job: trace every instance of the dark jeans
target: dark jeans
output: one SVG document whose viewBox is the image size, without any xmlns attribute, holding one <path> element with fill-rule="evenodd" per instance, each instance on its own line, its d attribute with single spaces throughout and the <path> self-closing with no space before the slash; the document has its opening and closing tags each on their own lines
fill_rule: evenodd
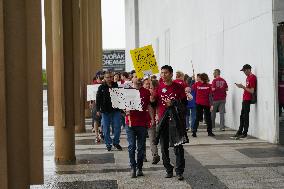
<svg viewBox="0 0 284 189">
<path fill-rule="evenodd" d="M 250 108 L 250 104 L 251 104 L 249 100 L 245 100 L 242 102 L 242 106 L 240 118 L 240 124 L 238 132 L 240 134 L 247 134 L 249 126 L 249 118 Z"/>
<path fill-rule="evenodd" d="M 196 133 L 199 125 L 199 121 L 201 121 L 203 116 L 203 112 L 204 112 L 206 124 L 207 124 L 207 131 L 208 133 L 212 133 L 212 124 L 210 108 L 209 106 L 199 105 L 201 104 L 196 104 L 196 118 L 194 130 L 193 132 Z"/>
<path fill-rule="evenodd" d="M 130 163 L 131 168 L 136 170 L 136 168 L 141 169 L 142 169 L 143 165 L 143 161 L 145 149 L 145 144 L 146 138 L 147 128 L 142 126 L 135 126 L 129 127 L 127 124 L 126 126 L 126 130 L 127 138 L 128 144 L 129 142 L 128 148 Z M 136 144 L 136 138 L 137 140 L 137 159 L 137 163 L 135 159 Z"/>
<path fill-rule="evenodd" d="M 165 127 L 166 130 L 163 130 L 160 137 L 160 141 L 161 149 L 163 164 L 166 169 L 167 173 L 172 173 L 173 171 L 173 165 L 171 165 L 169 155 L 169 135 L 168 126 Z M 176 158 L 176 168 L 175 170 L 177 175 L 182 174 L 183 174 L 185 166 L 184 151 L 182 144 L 174 147 L 174 151 Z"/>
</svg>

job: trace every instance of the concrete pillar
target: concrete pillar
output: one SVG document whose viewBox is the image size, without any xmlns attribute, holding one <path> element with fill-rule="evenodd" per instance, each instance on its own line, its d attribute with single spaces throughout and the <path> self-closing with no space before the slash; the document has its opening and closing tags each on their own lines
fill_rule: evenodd
<svg viewBox="0 0 284 189">
<path fill-rule="evenodd" d="M 92 75 L 94 75 L 97 71 L 102 70 L 102 27 L 101 8 L 101 0 L 100 0 L 93 1 L 94 5 L 93 4 L 94 8 L 92 8 L 96 11 L 93 11 L 94 15 L 93 28 L 94 26 L 93 32 L 94 30 L 94 36 L 93 40 L 94 46 L 93 53 L 94 51 L 94 62 L 92 68 Z"/>
<path fill-rule="evenodd" d="M 54 113 L 55 133 L 55 159 L 57 163 L 70 163 L 76 161 L 75 154 L 75 129 L 74 106 L 74 70 L 73 49 L 74 45 L 73 32 L 73 14 L 72 10 L 74 1 L 66 0 L 52 0 L 52 15 L 53 43 L 53 66 L 54 74 L 53 72 L 54 80 Z"/>
<path fill-rule="evenodd" d="M 52 32 L 52 11 L 51 0 L 46 0 L 44 1 L 45 25 L 45 34 L 46 54 L 46 65 L 47 75 L 48 89 L 47 93 L 48 105 L 48 124 L 49 126 L 53 126 L 54 124 L 54 101 L 53 96 L 54 98 L 53 87 L 53 59 Z"/>
<path fill-rule="evenodd" d="M 75 132 L 77 133 L 81 133 L 86 131 L 85 128 L 85 117 L 84 113 L 85 109 L 85 104 L 83 96 L 84 83 L 83 80 L 83 64 L 82 43 L 82 17 L 81 4 L 81 0 L 76 0 L 76 4 L 75 2 L 73 6 L 74 28 L 74 59 L 75 65 L 74 70 L 79 70 L 79 72 L 75 72 L 74 79 L 74 86 L 76 90 L 74 90 L 74 94 L 75 116 Z"/>
<path fill-rule="evenodd" d="M 0 188 L 3 189 L 24 189 L 29 188 L 29 184 L 41 184 L 43 181 L 43 169 L 42 114 L 42 81 L 41 48 L 41 5 L 40 1 L 26 0 L 0 0 L 0 125 Z"/>
<path fill-rule="evenodd" d="M 89 73 L 90 55 L 89 56 L 90 52 L 89 50 L 90 48 L 89 42 L 90 44 L 89 37 L 89 13 L 88 15 L 89 9 L 89 0 L 83 0 L 81 1 L 82 5 L 82 36 L 83 54 L 83 68 L 84 66 L 83 73 L 84 79 L 83 98 L 84 96 L 85 117 L 89 117 L 91 116 L 88 104 L 86 101 L 86 97 L 87 93 L 86 89 L 86 85 L 90 83 L 89 77 L 90 79 Z"/>
<path fill-rule="evenodd" d="M 4 49 L 4 22 L 3 24 L 4 19 L 3 0 L 0 0 L 0 188 L 7 189 L 8 189 L 8 175 L 7 158 L 8 154 L 7 149 L 7 133 L 6 112 L 6 103 L 5 105 L 6 99 L 6 91 L 5 87 L 6 83 L 5 74 Z"/>
<path fill-rule="evenodd" d="M 89 12 L 89 44 L 90 42 L 89 48 L 89 52 L 90 60 L 89 67 L 88 72 L 89 70 L 88 76 L 89 76 L 88 80 L 91 81 L 93 77 L 94 77 L 96 72 L 102 69 L 102 34 L 101 7 L 101 0 L 91 0 L 93 1 L 89 1 Z"/>
</svg>

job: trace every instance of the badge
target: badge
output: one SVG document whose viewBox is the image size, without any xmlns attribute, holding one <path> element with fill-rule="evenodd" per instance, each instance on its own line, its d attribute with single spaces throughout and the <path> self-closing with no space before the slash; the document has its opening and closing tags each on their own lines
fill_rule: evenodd
<svg viewBox="0 0 284 189">
<path fill-rule="evenodd" d="M 167 92 L 167 90 L 168 89 L 164 88 L 162 90 L 163 93 Z"/>
</svg>

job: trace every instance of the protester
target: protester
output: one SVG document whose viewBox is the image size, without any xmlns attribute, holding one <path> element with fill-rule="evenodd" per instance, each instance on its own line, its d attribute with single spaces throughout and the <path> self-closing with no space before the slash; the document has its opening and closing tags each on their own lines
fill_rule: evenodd
<svg viewBox="0 0 284 189">
<path fill-rule="evenodd" d="M 116 82 L 119 86 L 121 84 L 120 77 L 120 72 L 119 74 L 118 72 L 114 74 L 114 82 Z"/>
<path fill-rule="evenodd" d="M 281 71 L 283 72 L 279 72 L 278 87 L 278 92 L 279 108 L 279 116 L 281 116 L 282 110 L 284 107 L 284 72 L 283 74 L 284 70 Z"/>
<path fill-rule="evenodd" d="M 194 131 L 195 129 L 196 112 L 196 94 L 194 90 L 191 90 L 189 87 L 185 89 L 186 91 L 186 93 L 190 93 L 191 97 L 191 99 L 188 99 L 187 106 L 186 122 L 186 126 L 187 130 L 191 129 L 191 131 Z"/>
<path fill-rule="evenodd" d="M 141 111 L 133 110 L 128 113 L 125 114 L 127 114 L 126 119 L 126 127 L 127 139 L 129 144 L 128 149 L 131 168 L 131 177 L 134 178 L 137 176 L 142 176 L 144 175 L 142 170 L 143 164 L 144 153 L 146 149 L 145 147 L 147 128 L 149 125 L 149 119 L 151 116 L 151 122 L 154 122 L 154 118 L 152 113 L 150 117 L 148 112 L 153 113 L 153 111 L 150 105 L 150 91 L 142 87 L 142 80 L 140 79 L 134 78 L 133 81 L 134 87 L 139 90 L 142 104 L 142 107 L 143 111 Z M 137 162 L 135 159 L 136 143 L 137 141 Z M 136 172 L 137 169 L 137 174 Z"/>
<path fill-rule="evenodd" d="M 184 90 L 187 86 L 188 88 L 188 84 L 184 81 L 184 73 L 180 71 L 177 71 L 176 74 L 176 79 L 172 82 L 174 82 L 178 83 L 184 87 Z"/>
<path fill-rule="evenodd" d="M 91 100 L 89 106 L 90 107 L 92 114 L 92 132 L 94 132 L 96 137 L 95 141 L 97 142 L 95 143 L 99 143 L 102 137 L 101 135 L 100 137 L 100 132 L 99 128 L 101 125 L 101 116 L 99 116 L 97 115 L 96 102 L 95 100 Z M 101 84 L 103 79 L 101 75 L 102 74 L 101 72 L 97 72 L 96 76 L 93 78 L 92 83 L 95 84 Z"/>
<path fill-rule="evenodd" d="M 228 91 L 228 87 L 227 83 L 220 75 L 221 71 L 219 69 L 215 69 L 213 74 L 214 78 L 214 79 L 212 82 L 212 87 L 213 103 L 211 107 L 211 108 L 212 128 L 215 128 L 215 124 L 216 112 L 219 111 L 220 117 L 220 129 L 221 131 L 225 131 L 225 118 L 224 113 L 225 115 L 226 94 L 227 96 L 226 92 Z"/>
<path fill-rule="evenodd" d="M 132 81 L 129 77 L 129 73 L 127 72 L 123 72 L 121 75 L 121 85 L 119 85 L 119 87 L 128 88 L 132 88 Z"/>
<path fill-rule="evenodd" d="M 178 180 L 184 180 L 183 174 L 185 166 L 184 151 L 182 143 L 188 142 L 183 139 L 187 138 L 185 129 L 185 107 L 187 102 L 184 89 L 180 84 L 173 82 L 172 78 L 173 76 L 173 70 L 171 66 L 166 65 L 161 68 L 161 77 L 163 81 L 160 84 L 155 93 L 155 96 L 151 98 L 152 103 L 156 100 L 158 105 L 159 125 L 158 131 L 157 138 L 160 138 L 161 150 L 162 154 L 163 164 L 166 169 L 166 178 L 173 178 L 173 165 L 171 165 L 169 155 L 169 146 L 174 147 L 176 158 L 176 172 Z M 175 113 L 176 117 L 174 119 L 173 114 Z M 175 132 L 169 132 L 173 130 Z M 168 117 L 171 116 L 171 119 Z M 178 108 L 178 112 L 176 111 Z M 183 111 L 180 110 L 183 109 Z"/>
<path fill-rule="evenodd" d="M 255 100 L 256 94 L 257 80 L 256 76 L 252 73 L 251 68 L 252 67 L 248 64 L 245 64 L 242 69 L 241 69 L 247 77 L 246 80 L 246 86 L 239 84 L 236 83 L 236 86 L 244 90 L 243 96 L 242 107 L 240 118 L 240 125 L 238 130 L 234 137 L 241 138 L 246 138 L 249 126 L 249 117 L 250 107 L 251 103 L 255 103 L 253 101 Z"/>
<path fill-rule="evenodd" d="M 194 84 L 193 83 L 192 90 L 194 90 L 196 93 L 196 115 L 195 126 L 192 135 L 193 137 L 197 137 L 196 133 L 199 125 L 199 121 L 201 120 L 203 113 L 204 112 L 206 124 L 207 124 L 207 128 L 208 136 L 215 136 L 212 131 L 212 122 L 211 118 L 210 107 L 212 103 L 210 97 L 211 99 L 211 85 L 207 82 L 209 82 L 208 74 L 204 73 L 200 75 L 200 77 L 201 81 Z"/>
<path fill-rule="evenodd" d="M 112 82 L 111 73 L 109 72 L 105 72 L 104 77 L 104 82 L 98 89 L 96 100 L 96 108 L 98 112 L 97 113 L 98 116 L 102 115 L 102 121 L 104 137 L 106 146 L 108 151 L 111 151 L 112 147 L 112 143 L 118 150 L 122 150 L 122 148 L 119 144 L 120 142 L 120 135 L 121 129 L 120 118 L 121 114 L 119 109 L 114 109 L 112 106 L 109 89 L 112 88 L 118 87 L 117 83 Z M 111 139 L 110 134 L 110 124 L 112 124 L 114 128 L 114 136 L 113 140 Z"/>
<path fill-rule="evenodd" d="M 156 133 L 156 122 L 150 122 L 149 125 L 150 126 L 148 130 L 149 139 L 150 143 L 150 149 L 152 153 L 153 161 L 152 159 L 152 164 L 157 164 L 160 160 L 160 156 L 158 154 L 158 148 L 156 144 L 155 145 Z M 150 81 L 151 80 L 147 78 L 143 80 L 143 86 L 144 88 L 149 90 L 151 94 L 152 95 L 155 88 L 152 83 L 154 82 L 154 86 L 155 85 L 155 81 Z M 153 114 L 155 120 L 156 110 L 157 109 L 153 109 Z M 145 149 L 145 153 L 144 162 L 145 162 L 146 155 L 146 151 Z"/>
<path fill-rule="evenodd" d="M 151 82 L 153 80 L 157 80 L 157 76 L 156 75 L 152 75 L 151 78 Z"/>
</svg>

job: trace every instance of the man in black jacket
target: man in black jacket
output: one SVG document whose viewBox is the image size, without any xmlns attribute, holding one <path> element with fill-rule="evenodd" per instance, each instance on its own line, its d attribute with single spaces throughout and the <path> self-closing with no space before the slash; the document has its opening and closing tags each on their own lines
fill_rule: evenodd
<svg viewBox="0 0 284 189">
<path fill-rule="evenodd" d="M 120 122 L 120 118 L 121 114 L 119 110 L 120 109 L 114 109 L 112 106 L 111 98 L 110 96 L 109 89 L 112 88 L 118 87 L 117 83 L 113 82 L 111 77 L 111 72 L 105 72 L 104 77 L 104 82 L 98 89 L 97 95 L 96 98 L 96 108 L 98 112 L 97 113 L 98 115 L 102 115 L 102 125 L 104 136 L 105 143 L 108 151 L 111 151 L 112 145 L 113 144 L 118 150 L 122 150 L 121 146 L 119 145 L 120 141 L 121 126 Z M 114 136 L 113 141 L 110 135 L 110 124 L 113 124 L 114 132 Z"/>
<path fill-rule="evenodd" d="M 180 101 L 185 110 L 187 100 L 183 86 L 177 83 L 172 81 L 173 74 L 173 70 L 171 66 L 166 65 L 161 68 L 161 76 L 162 80 L 159 86 L 155 92 L 154 97 L 151 97 L 151 101 L 157 103 L 158 109 L 159 122 L 162 122 L 163 118 L 165 114 L 169 108 L 173 108 L 174 101 Z M 166 169 L 167 175 L 166 173 L 166 178 L 173 178 L 173 165 L 171 165 L 169 155 L 169 149 L 171 140 L 170 139 L 170 130 L 172 131 L 169 125 L 173 125 L 168 117 L 165 122 L 160 124 L 163 124 L 159 132 L 160 134 L 160 141 L 163 164 Z M 176 172 L 178 180 L 184 180 L 183 174 L 185 166 L 184 151 L 183 146 L 183 142 L 179 142 L 181 143 L 173 144 L 176 157 Z M 179 125 L 176 121 L 177 126 L 179 126 L 184 132 L 185 137 L 185 130 L 186 128 L 185 123 L 185 119 L 181 119 Z M 178 140 L 183 138 L 176 137 L 178 138 Z M 185 117 L 185 111 L 184 114 Z"/>
</svg>

